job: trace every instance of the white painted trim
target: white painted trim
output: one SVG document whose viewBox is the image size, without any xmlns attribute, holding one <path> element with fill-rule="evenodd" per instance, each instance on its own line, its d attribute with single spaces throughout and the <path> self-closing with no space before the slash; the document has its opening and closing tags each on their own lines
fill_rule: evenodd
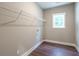
<svg viewBox="0 0 79 59">
<path fill-rule="evenodd" d="M 78 52 L 79 52 L 79 49 L 76 44 L 64 42 L 55 41 L 46 39 L 45 39 L 41 41 L 34 46 L 26 52 L 20 56 L 27 56 L 32 52 L 42 43 L 46 41 L 47 42 L 56 43 L 64 45 L 72 46 L 75 47 Z"/>
<path fill-rule="evenodd" d="M 74 46 L 79 53 L 79 49 L 77 45 L 75 46 Z"/>
<path fill-rule="evenodd" d="M 76 44 L 66 42 L 62 42 L 56 41 L 45 39 L 44 41 L 43 39 L 43 43 L 45 40 L 47 42 L 56 43 L 64 45 L 72 46 L 75 47 L 78 52 L 79 52 L 79 49 Z"/>
<path fill-rule="evenodd" d="M 20 56 L 27 56 L 37 48 L 43 41 L 41 41 L 38 43 L 26 52 Z"/>
<path fill-rule="evenodd" d="M 76 45 L 72 43 L 62 42 L 50 40 L 45 39 L 47 40 L 42 40 L 47 42 L 56 43 L 66 45 L 70 46 L 74 46 Z"/>
</svg>

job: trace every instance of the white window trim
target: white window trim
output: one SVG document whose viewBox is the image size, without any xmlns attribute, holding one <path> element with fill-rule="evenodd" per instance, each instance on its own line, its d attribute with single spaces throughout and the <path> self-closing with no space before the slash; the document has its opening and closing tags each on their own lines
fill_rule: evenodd
<svg viewBox="0 0 79 59">
<path fill-rule="evenodd" d="M 66 24 L 65 25 L 66 13 L 64 12 L 62 13 L 56 13 L 52 15 L 52 27 L 55 28 L 65 28 Z M 60 14 L 65 16 L 62 18 L 64 18 L 63 23 L 64 23 L 63 26 L 55 26 L 55 18 L 54 20 L 55 16 L 53 16 L 57 14 L 58 15 L 59 14 L 60 16 Z"/>
</svg>

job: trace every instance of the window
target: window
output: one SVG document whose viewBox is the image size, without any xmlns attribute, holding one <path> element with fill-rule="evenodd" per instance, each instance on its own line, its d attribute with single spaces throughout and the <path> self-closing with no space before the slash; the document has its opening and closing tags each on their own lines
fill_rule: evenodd
<svg viewBox="0 0 79 59">
<path fill-rule="evenodd" d="M 52 22 L 53 28 L 65 28 L 65 13 L 55 13 L 57 14 L 53 14 L 53 21 Z"/>
</svg>

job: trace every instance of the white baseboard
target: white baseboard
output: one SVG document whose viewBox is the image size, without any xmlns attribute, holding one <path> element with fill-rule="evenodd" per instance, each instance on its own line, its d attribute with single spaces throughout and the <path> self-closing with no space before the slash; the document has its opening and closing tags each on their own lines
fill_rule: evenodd
<svg viewBox="0 0 79 59">
<path fill-rule="evenodd" d="M 64 42 L 55 41 L 46 39 L 44 40 L 43 39 L 43 43 L 45 41 L 47 42 L 56 43 L 64 45 L 72 46 L 75 47 L 78 52 L 79 52 L 79 49 L 76 44 Z"/>
<path fill-rule="evenodd" d="M 73 46 L 76 48 L 77 52 L 79 52 L 79 50 L 78 46 Z"/>
<path fill-rule="evenodd" d="M 79 49 L 76 45 L 76 44 L 64 42 L 55 41 L 46 39 L 44 40 L 42 40 L 42 41 L 38 43 L 26 52 L 22 55 L 20 56 L 27 56 L 32 52 L 42 43 L 46 41 L 47 42 L 56 43 L 64 45 L 72 46 L 75 47 L 78 52 L 79 52 Z"/>
<path fill-rule="evenodd" d="M 45 39 L 46 40 L 42 40 L 47 42 L 56 43 L 66 45 L 70 46 L 74 46 L 76 45 L 72 43 L 62 42 L 56 41 Z"/>
<path fill-rule="evenodd" d="M 20 56 L 27 56 L 37 48 L 43 41 L 42 41 L 38 43 L 26 52 Z"/>
</svg>

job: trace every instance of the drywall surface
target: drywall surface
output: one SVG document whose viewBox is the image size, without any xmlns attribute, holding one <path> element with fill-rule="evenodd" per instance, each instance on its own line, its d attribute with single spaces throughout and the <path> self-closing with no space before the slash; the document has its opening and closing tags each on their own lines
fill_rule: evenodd
<svg viewBox="0 0 79 59">
<path fill-rule="evenodd" d="M 58 7 L 45 10 L 44 11 L 44 18 L 46 21 L 46 23 L 44 23 L 44 31 L 43 29 L 44 33 L 43 35 L 44 37 L 43 38 L 45 39 L 57 41 L 62 42 L 64 42 L 76 44 L 75 33 L 75 22 L 74 9 L 74 4 L 68 4 L 70 5 L 66 5 Z M 52 22 L 53 20 L 53 14 L 55 14 L 56 13 L 66 13 L 65 20 L 65 28 L 53 28 Z"/>
<path fill-rule="evenodd" d="M 79 50 L 79 3 L 76 3 L 75 6 L 75 22 L 76 34 L 76 40 L 77 44 L 76 44 L 78 48 L 78 52 Z"/>
<path fill-rule="evenodd" d="M 0 55 L 5 56 L 3 55 L 8 56 L 15 56 L 24 54 L 24 53 L 30 49 L 41 40 L 41 36 L 42 26 L 37 26 L 41 24 L 41 20 L 39 24 L 39 19 L 42 18 L 42 10 L 35 4 L 37 3 L 30 3 L 32 2 L 28 3 L 30 2 L 26 3 L 17 3 L 7 2 L 5 3 L 0 3 Z M 37 31 L 38 28 L 38 33 Z M 38 37 L 40 38 L 37 38 Z"/>
</svg>

